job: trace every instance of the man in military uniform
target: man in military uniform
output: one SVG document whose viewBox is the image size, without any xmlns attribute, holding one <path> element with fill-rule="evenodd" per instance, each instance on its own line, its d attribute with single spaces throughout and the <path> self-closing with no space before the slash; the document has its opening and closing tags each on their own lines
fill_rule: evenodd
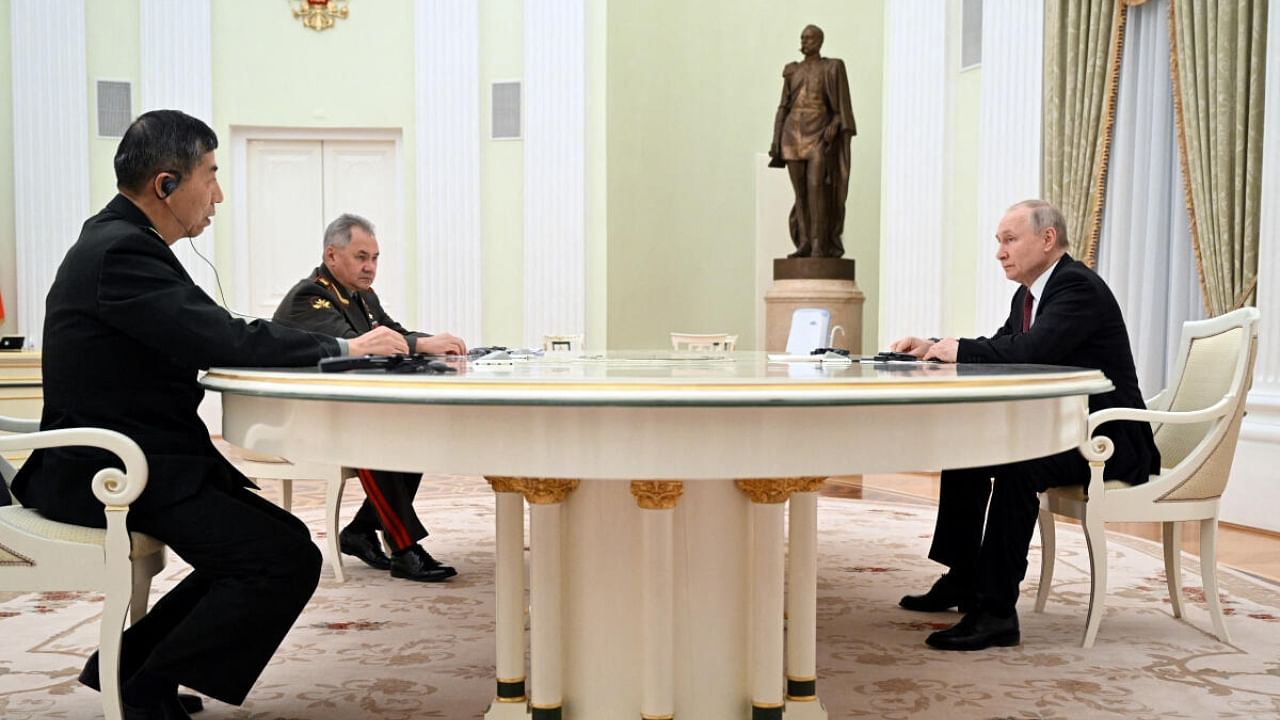
<svg viewBox="0 0 1280 720">
<path fill-rule="evenodd" d="M 402 334 L 412 352 L 435 354 L 465 354 L 467 349 L 463 340 L 445 332 L 437 335 L 409 331 L 387 315 L 372 287 L 380 256 L 372 222 L 353 214 L 342 214 L 327 227 L 324 236 L 323 263 L 286 293 L 272 320 L 285 325 L 340 337 L 355 337 L 374 328 L 385 327 Z M 389 570 L 392 577 L 428 582 L 443 581 L 457 574 L 455 569 L 437 561 L 418 543 L 429 534 L 414 512 L 412 502 L 421 480 L 421 474 L 364 469 L 356 471 L 367 496 L 359 511 L 339 536 L 341 550 L 380 570 Z M 380 528 L 393 551 L 389 559 L 379 545 L 375 531 Z"/>
<path fill-rule="evenodd" d="M 856 132 L 845 65 L 842 60 L 819 56 L 824 37 L 821 28 L 810 24 L 802 32 L 800 49 L 804 56 L 802 61 L 788 63 L 784 69 L 784 85 L 777 113 L 770 151 L 770 167 L 787 168 L 796 197 L 789 219 L 790 233 L 797 250 L 788 257 L 843 257 L 844 251 L 842 240 L 850 165 L 850 139 Z"/>
</svg>

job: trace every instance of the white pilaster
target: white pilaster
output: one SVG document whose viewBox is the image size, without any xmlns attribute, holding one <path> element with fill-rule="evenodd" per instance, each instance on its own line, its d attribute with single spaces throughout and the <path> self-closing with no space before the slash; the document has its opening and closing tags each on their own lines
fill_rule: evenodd
<svg viewBox="0 0 1280 720">
<path fill-rule="evenodd" d="M 976 272 L 975 324 L 964 335 L 990 335 L 1009 315 L 1009 303 L 1016 285 L 1006 279 L 995 257 L 994 229 L 1008 206 L 1021 200 L 1036 197 L 1040 194 L 1043 12 L 1042 3 L 1019 0 L 986 0 L 983 9 L 983 57 L 980 105 L 978 215 L 978 227 L 963 241 L 975 243 L 977 249 Z"/>
<path fill-rule="evenodd" d="M 880 339 L 877 348 L 905 335 L 941 335 L 944 243 L 952 240 L 957 228 L 944 228 L 944 200 L 945 124 L 947 99 L 946 48 L 947 14 L 945 6 L 931 0 L 897 0 L 887 5 L 887 35 L 884 125 L 884 172 L 881 257 Z"/>
<path fill-rule="evenodd" d="M 424 0 L 417 4 L 415 20 L 417 167 L 418 301 L 417 326 L 429 332 L 450 331 L 474 345 L 482 344 L 482 279 L 479 164 L 480 140 L 479 3 L 463 0 Z"/>
<path fill-rule="evenodd" d="M 583 334 L 585 322 L 585 60 L 585 0 L 537 0 L 524 4 L 526 126 L 524 160 L 524 344 L 539 348 L 544 334 Z M 586 342 L 600 344 L 598 339 L 586 338 Z"/>
<path fill-rule="evenodd" d="M 1280 292 L 1280 257 L 1273 241 L 1280 229 L 1280 18 L 1271 15 L 1268 24 L 1264 128 L 1259 257 L 1257 275 L 1257 306 L 1260 310 L 1259 345 L 1252 390 L 1249 395 L 1229 487 L 1222 500 L 1221 520 L 1280 532 L 1280 521 L 1272 510 L 1280 503 L 1280 484 L 1275 483 L 1275 468 L 1280 465 Z"/>
<path fill-rule="evenodd" d="M 211 0 L 186 0 L 179 2 L 164 0 L 140 0 L 140 113 L 156 109 L 177 109 L 213 126 L 212 93 Z M 177 241 L 172 248 L 194 281 L 216 300 L 221 302 L 210 263 L 216 263 L 215 254 L 216 217 L 215 224 L 195 239 Z M 193 247 L 209 262 L 198 257 Z M 222 149 L 218 155 L 224 156 L 228 150 Z"/>
<path fill-rule="evenodd" d="M 14 0 L 10 3 L 13 130 L 14 227 L 16 236 L 17 289 L 16 294 L 17 330 L 39 345 L 44 323 L 46 296 L 62 258 L 78 236 L 89 209 L 87 73 L 86 66 L 84 0 Z"/>
</svg>

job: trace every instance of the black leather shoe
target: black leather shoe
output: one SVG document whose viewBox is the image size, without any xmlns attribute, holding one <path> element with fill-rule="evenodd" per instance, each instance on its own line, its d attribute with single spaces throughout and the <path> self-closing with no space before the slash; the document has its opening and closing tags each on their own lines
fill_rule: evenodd
<svg viewBox="0 0 1280 720">
<path fill-rule="evenodd" d="M 908 595 L 901 598 L 899 604 L 904 609 L 920 612 L 942 612 L 957 607 L 961 613 L 969 613 L 975 604 L 973 593 L 964 585 L 951 578 L 949 574 L 944 574 L 934 584 L 927 593 L 920 595 Z"/>
<path fill-rule="evenodd" d="M 986 649 L 992 647 L 1012 647 L 1020 644 L 1020 633 L 1018 619 L 1016 613 L 1004 618 L 996 616 L 986 611 L 978 610 L 965 615 L 961 621 L 951 628 L 933 633 L 925 641 L 930 646 L 940 650 L 963 651 L 973 651 Z"/>
<path fill-rule="evenodd" d="M 99 670 L 99 653 L 94 651 L 78 678 L 80 683 L 96 691 L 100 691 Z M 179 703 L 188 714 L 195 714 L 204 711 L 204 703 L 202 697 L 190 693 L 178 692 L 176 696 Z"/>
<path fill-rule="evenodd" d="M 379 543 L 375 531 L 361 532 L 344 529 L 339 533 L 339 543 L 341 552 L 357 558 L 374 569 L 385 570 L 391 568 L 391 561 L 383 551 Z"/>
<path fill-rule="evenodd" d="M 143 707 L 124 706 L 124 720 L 191 720 L 191 715 L 184 709 L 176 694 L 170 698 L 157 704 Z"/>
<path fill-rule="evenodd" d="M 439 582 L 455 576 L 457 572 L 454 568 L 440 563 L 420 546 L 415 544 L 403 551 L 394 553 L 390 561 L 390 573 L 392 577 L 423 582 Z"/>
</svg>

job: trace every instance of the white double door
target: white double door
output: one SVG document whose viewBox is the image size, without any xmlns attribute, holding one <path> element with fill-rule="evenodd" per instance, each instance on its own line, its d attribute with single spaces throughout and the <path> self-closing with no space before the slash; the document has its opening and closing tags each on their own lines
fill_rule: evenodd
<svg viewBox="0 0 1280 720">
<path fill-rule="evenodd" d="M 248 285 L 247 313 L 270 319 L 288 289 L 321 263 L 324 227 L 342 213 L 356 213 L 374 223 L 382 257 L 374 286 L 390 314 L 403 322 L 410 320 L 404 289 L 404 266 L 408 261 L 403 240 L 401 190 L 397 140 L 310 139 L 250 139 L 246 141 L 245 205 L 247 217 L 242 226 L 248 252 L 237 254 L 237 277 Z"/>
</svg>

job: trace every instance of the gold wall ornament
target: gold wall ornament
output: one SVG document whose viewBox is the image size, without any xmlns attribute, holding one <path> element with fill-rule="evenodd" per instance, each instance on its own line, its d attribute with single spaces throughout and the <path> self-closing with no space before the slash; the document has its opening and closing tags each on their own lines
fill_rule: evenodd
<svg viewBox="0 0 1280 720">
<path fill-rule="evenodd" d="M 630 482 L 630 490 L 640 508 L 648 510 L 662 510 L 675 508 L 683 491 L 683 481 L 664 481 L 636 480 Z"/>
<path fill-rule="evenodd" d="M 738 479 L 734 481 L 736 487 L 750 498 L 751 502 L 759 504 L 777 504 L 786 502 L 795 487 L 793 479 L 784 478 L 782 479 Z"/>
<path fill-rule="evenodd" d="M 495 492 L 518 492 L 524 495 L 527 502 L 534 505 L 556 504 L 564 501 L 568 495 L 578 488 L 580 481 L 576 479 L 560 479 L 525 477 L 485 476 Z"/>
<path fill-rule="evenodd" d="M 348 15 L 348 0 L 290 0 L 292 11 L 295 18 L 300 18 L 304 26 L 317 31 L 322 31 L 333 27 L 338 19 L 345 19 Z"/>
</svg>

